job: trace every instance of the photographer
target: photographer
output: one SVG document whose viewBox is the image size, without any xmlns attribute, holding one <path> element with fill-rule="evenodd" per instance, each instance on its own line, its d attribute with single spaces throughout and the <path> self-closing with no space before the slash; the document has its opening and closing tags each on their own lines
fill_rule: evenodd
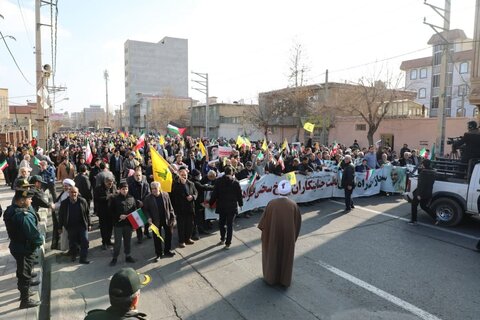
<svg viewBox="0 0 480 320">
<path fill-rule="evenodd" d="M 468 163 L 470 159 L 480 158 L 480 132 L 477 125 L 476 121 L 468 121 L 468 131 L 463 136 L 458 139 L 453 141 L 453 150 L 458 149 L 463 146 L 461 154 L 461 162 Z"/>
</svg>

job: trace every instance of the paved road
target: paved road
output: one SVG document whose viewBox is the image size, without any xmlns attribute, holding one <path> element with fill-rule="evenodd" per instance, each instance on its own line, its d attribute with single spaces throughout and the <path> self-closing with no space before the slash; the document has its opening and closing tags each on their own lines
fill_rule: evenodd
<svg viewBox="0 0 480 320">
<path fill-rule="evenodd" d="M 133 252 L 138 261 L 133 267 L 152 276 L 153 282 L 141 292 L 140 310 L 150 315 L 151 319 L 462 319 L 479 319 L 478 297 L 480 281 L 478 269 L 480 254 L 472 250 L 480 233 L 480 223 L 476 220 L 455 230 L 433 227 L 425 214 L 420 214 L 424 225 L 410 226 L 404 220 L 410 212 L 408 204 L 399 197 L 373 197 L 356 200 L 357 208 L 347 215 L 342 214 L 343 205 L 341 201 L 325 200 L 310 206 L 302 206 L 302 230 L 296 246 L 296 256 L 292 286 L 287 289 L 267 286 L 262 280 L 260 231 L 256 228 L 260 213 L 249 219 L 237 219 L 232 249 L 227 252 L 214 245 L 219 239 L 218 232 L 182 249 L 177 249 L 176 257 L 163 259 L 157 263 L 151 262 L 154 256 L 152 239 L 139 245 L 133 240 Z M 91 234 L 90 257 L 94 262 L 87 266 L 70 263 L 68 257 L 56 256 L 52 264 L 51 319 L 82 319 L 86 310 L 108 307 L 108 278 L 119 268 L 127 265 L 120 259 L 116 268 L 109 267 L 110 253 L 99 249 L 98 229 Z"/>
</svg>

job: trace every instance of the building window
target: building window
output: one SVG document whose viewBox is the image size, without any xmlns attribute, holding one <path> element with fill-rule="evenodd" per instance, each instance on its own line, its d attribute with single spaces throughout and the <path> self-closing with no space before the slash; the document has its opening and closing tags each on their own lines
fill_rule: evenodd
<svg viewBox="0 0 480 320">
<path fill-rule="evenodd" d="M 431 102 L 431 109 L 437 109 L 439 105 L 439 97 L 432 97 Z"/>
<path fill-rule="evenodd" d="M 418 70 L 414 69 L 410 71 L 410 79 L 413 80 L 417 79 L 417 71 Z"/>
<path fill-rule="evenodd" d="M 439 87 L 440 85 L 440 75 L 433 75 L 432 82 L 432 87 L 435 88 Z"/>
<path fill-rule="evenodd" d="M 466 96 L 468 93 L 468 88 L 466 84 L 462 84 L 464 85 L 459 85 L 458 88 L 458 95 L 459 97 Z"/>
<path fill-rule="evenodd" d="M 418 97 L 419 99 L 423 99 L 426 98 L 426 88 L 420 88 L 418 92 Z"/>
<path fill-rule="evenodd" d="M 427 78 L 427 70 L 426 68 L 422 68 L 421 70 L 420 68 L 420 75 L 419 75 L 421 79 Z"/>
<path fill-rule="evenodd" d="M 468 73 L 469 70 L 468 69 L 469 65 L 468 62 L 462 62 L 464 63 L 460 63 L 459 73 L 461 74 L 465 74 Z"/>
<path fill-rule="evenodd" d="M 358 131 L 366 131 L 366 124 L 356 124 L 355 126 L 355 130 Z"/>
</svg>

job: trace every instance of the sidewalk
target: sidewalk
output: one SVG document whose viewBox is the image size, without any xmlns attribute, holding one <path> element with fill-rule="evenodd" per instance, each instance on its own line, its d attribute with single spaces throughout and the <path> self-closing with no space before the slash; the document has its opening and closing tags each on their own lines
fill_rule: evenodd
<svg viewBox="0 0 480 320">
<path fill-rule="evenodd" d="M 8 247 L 10 243 L 2 216 L 0 223 L 0 308 L 0 319 L 7 319 L 11 320 L 24 319 L 39 319 L 39 308 L 40 307 L 20 310 L 19 307 L 20 302 L 19 299 L 20 294 L 17 289 L 16 268 L 16 264 L 15 259 L 11 255 Z M 4 185 L 4 181 L 0 180 L 3 185 L 0 188 L 0 201 L 3 211 L 10 205 L 14 194 L 14 191 L 10 189 L 10 187 Z M 39 299 L 42 283 L 38 286 L 30 288 L 36 291 L 36 295 L 32 298 Z M 35 266 L 35 271 L 39 274 L 38 279 L 42 280 L 41 264 Z"/>
</svg>

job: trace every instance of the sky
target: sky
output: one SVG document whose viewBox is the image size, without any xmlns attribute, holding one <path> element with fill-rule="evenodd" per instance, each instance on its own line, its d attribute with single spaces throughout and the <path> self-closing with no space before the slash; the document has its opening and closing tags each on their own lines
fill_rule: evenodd
<svg viewBox="0 0 480 320">
<path fill-rule="evenodd" d="M 361 77 L 369 78 L 388 73 L 396 77 L 401 76 L 400 61 L 432 55 L 427 42 L 434 32 L 423 20 L 443 27 L 443 20 L 421 0 L 335 0 L 245 0 L 241 1 L 219 0 L 90 0 L 76 1 L 58 0 L 58 11 L 56 33 L 55 85 L 68 87 L 56 96 L 55 112 L 75 112 L 91 105 L 105 106 L 105 90 L 104 69 L 109 71 L 108 89 L 110 110 L 118 108 L 125 101 L 124 78 L 124 44 L 126 40 L 157 42 L 166 36 L 188 39 L 189 53 L 189 71 L 209 73 L 209 95 L 218 97 L 218 101 L 231 102 L 243 99 L 247 103 L 256 103 L 259 93 L 289 86 L 288 78 L 292 49 L 296 43 L 302 45 L 304 61 L 309 70 L 305 77 L 308 84 L 325 82 L 325 70 L 329 69 L 329 82 L 354 82 Z M 17 68 L 4 43 L 0 39 L 0 88 L 9 88 L 9 105 L 24 105 L 28 100 L 35 101 L 35 29 L 34 0 L 0 0 L 0 30 L 4 36 L 14 36 L 16 41 L 7 37 L 6 41 L 26 79 Z M 468 37 L 473 38 L 475 0 L 451 0 L 451 29 L 463 29 Z M 42 63 L 52 64 L 52 28 L 42 26 Z M 50 5 L 41 8 L 42 23 L 51 24 Z M 206 96 L 189 88 L 190 96 L 203 102 Z M 443 8 L 445 0 L 428 0 L 432 4 Z"/>
</svg>

